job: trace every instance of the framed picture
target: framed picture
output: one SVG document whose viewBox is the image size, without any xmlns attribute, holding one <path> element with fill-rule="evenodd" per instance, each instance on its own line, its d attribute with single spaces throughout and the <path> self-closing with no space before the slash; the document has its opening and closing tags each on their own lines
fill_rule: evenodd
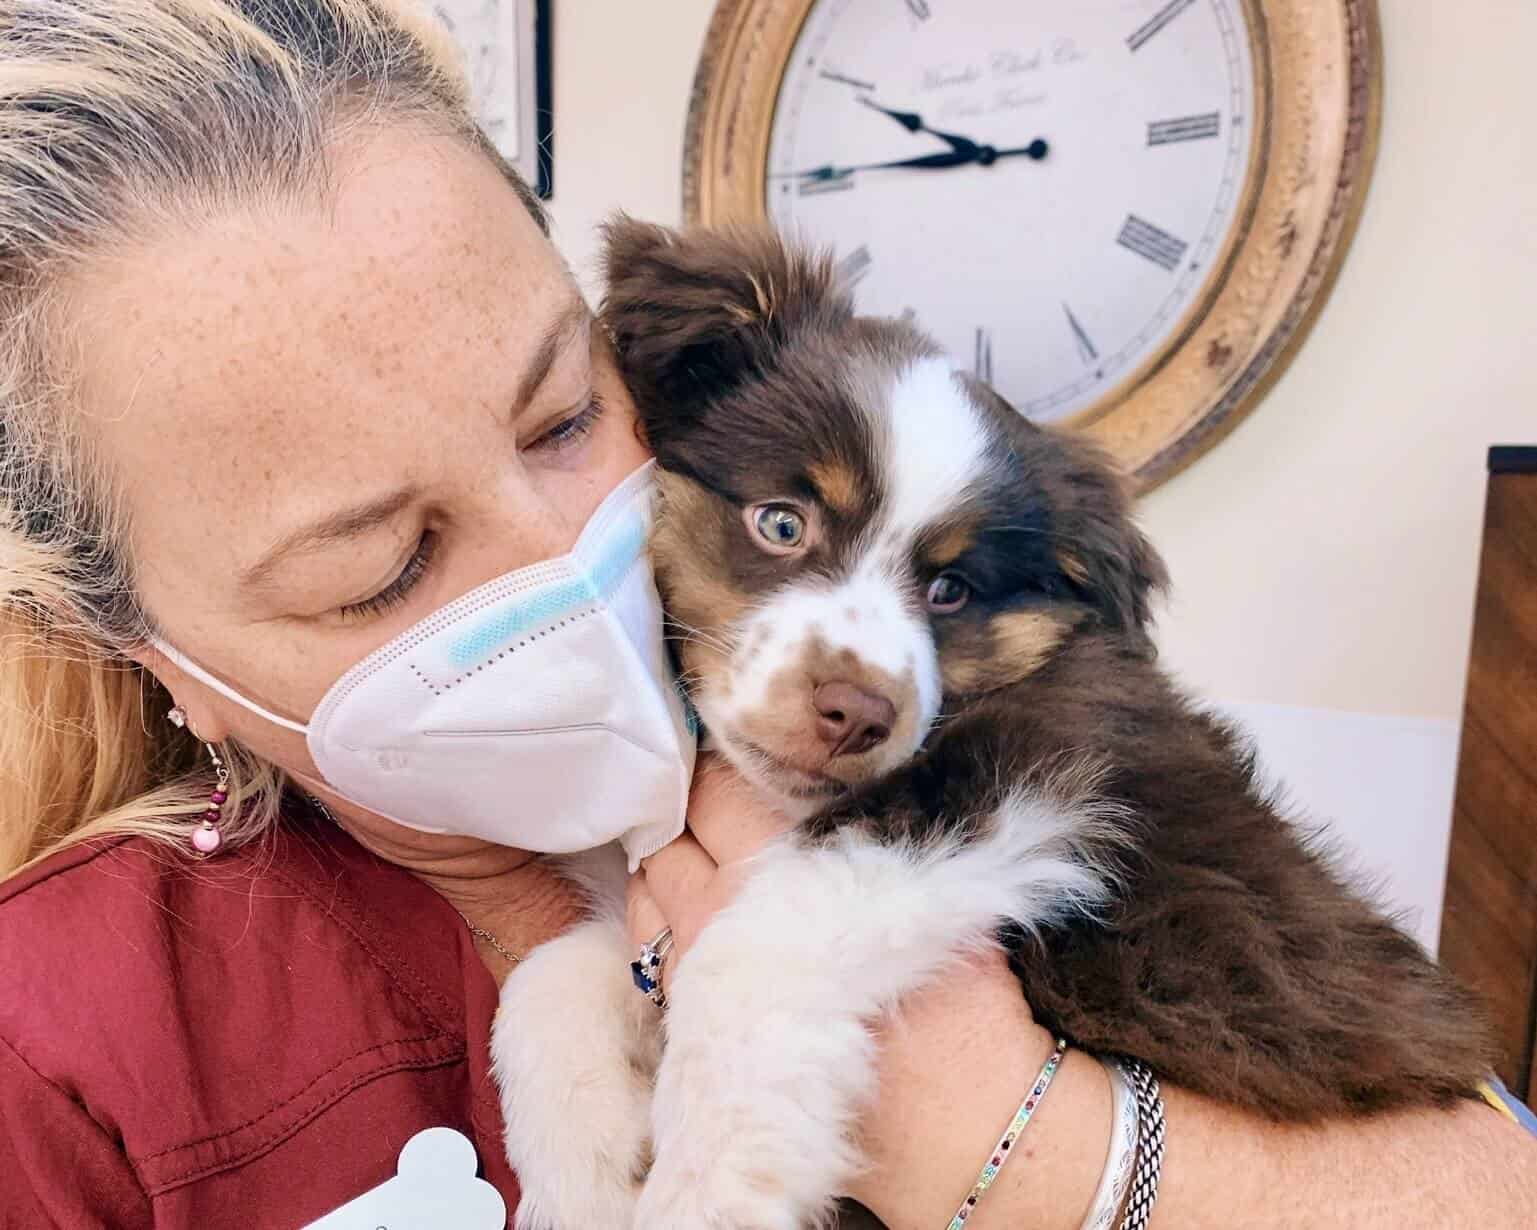
<svg viewBox="0 0 1537 1230">
<path fill-rule="evenodd" d="M 541 198 L 549 199 L 553 190 L 552 139 L 551 0 L 432 0 L 433 11 L 459 44 L 464 56 L 476 116 L 489 138 Z"/>
</svg>

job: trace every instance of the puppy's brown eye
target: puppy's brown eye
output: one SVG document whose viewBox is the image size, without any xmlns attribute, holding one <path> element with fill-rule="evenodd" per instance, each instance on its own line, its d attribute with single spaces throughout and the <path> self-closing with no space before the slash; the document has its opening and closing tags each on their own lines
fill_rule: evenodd
<svg viewBox="0 0 1537 1230">
<path fill-rule="evenodd" d="M 806 522 L 803 515 L 793 507 L 785 504 L 765 504 L 749 510 L 749 521 L 766 548 L 777 553 L 788 553 L 796 551 L 804 545 L 806 536 Z"/>
<path fill-rule="evenodd" d="M 953 573 L 942 573 L 932 581 L 927 591 L 926 600 L 929 611 L 938 614 L 950 614 L 959 611 L 967 604 L 972 593 L 971 586 L 961 577 Z"/>
</svg>

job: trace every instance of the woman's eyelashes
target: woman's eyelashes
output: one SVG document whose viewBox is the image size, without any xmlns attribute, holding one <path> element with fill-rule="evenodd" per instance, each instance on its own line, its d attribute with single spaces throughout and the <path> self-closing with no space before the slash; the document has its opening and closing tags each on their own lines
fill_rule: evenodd
<svg viewBox="0 0 1537 1230">
<path fill-rule="evenodd" d="M 429 570 L 438 542 L 437 532 L 427 529 L 422 535 L 414 551 L 396 578 L 371 597 L 339 607 L 339 614 L 346 619 L 360 619 L 378 616 L 401 605 Z"/>
<path fill-rule="evenodd" d="M 379 616 L 401 605 L 430 569 L 439 541 L 436 531 L 428 530 L 423 532 L 415 550 L 395 579 L 372 596 L 340 607 L 338 612 L 343 619 L 357 620 Z M 576 447 L 589 435 L 605 413 L 606 406 L 601 396 L 595 392 L 590 394 L 580 410 L 561 419 L 545 430 L 525 447 L 525 451 L 540 453 L 555 453 Z"/>
<path fill-rule="evenodd" d="M 557 451 L 575 446 L 588 436 L 605 412 L 606 406 L 602 397 L 594 390 L 580 410 L 562 419 L 544 431 L 526 446 L 527 451 L 540 452 Z"/>
</svg>

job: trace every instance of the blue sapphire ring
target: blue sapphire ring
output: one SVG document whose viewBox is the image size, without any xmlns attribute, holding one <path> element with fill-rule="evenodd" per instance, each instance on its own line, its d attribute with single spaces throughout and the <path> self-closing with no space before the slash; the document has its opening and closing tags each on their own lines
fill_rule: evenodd
<svg viewBox="0 0 1537 1230">
<path fill-rule="evenodd" d="M 643 946 L 638 959 L 631 963 L 630 968 L 635 986 L 660 1008 L 666 1008 L 666 998 L 662 983 L 662 965 L 674 945 L 672 929 L 667 926 L 653 940 Z"/>
</svg>

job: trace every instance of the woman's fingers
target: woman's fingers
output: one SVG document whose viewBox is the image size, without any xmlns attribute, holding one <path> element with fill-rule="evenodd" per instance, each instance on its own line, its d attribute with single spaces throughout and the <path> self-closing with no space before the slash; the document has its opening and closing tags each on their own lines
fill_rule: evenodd
<svg viewBox="0 0 1537 1230">
<path fill-rule="evenodd" d="M 689 909 L 692 902 L 704 895 L 719 869 L 717 862 L 688 830 L 659 851 L 643 861 L 644 874 L 652 894 L 670 922 L 676 915 Z"/>
<path fill-rule="evenodd" d="M 696 770 L 690 796 L 687 825 L 702 847 L 722 866 L 750 857 L 774 839 L 794 827 L 794 821 L 775 808 L 729 765 L 717 756 L 702 757 Z"/>
<path fill-rule="evenodd" d="M 688 831 L 643 862 L 643 870 L 630 880 L 627 899 L 627 926 L 637 949 L 669 926 L 673 931 L 675 958 L 680 958 L 713 915 L 730 901 L 742 879 L 744 861 L 794 824 L 767 804 L 725 762 L 706 756 L 696 773 L 689 803 Z"/>
<path fill-rule="evenodd" d="M 638 952 L 640 946 L 653 940 L 670 924 L 651 891 L 646 872 L 642 870 L 630 878 L 626 892 L 626 910 L 627 930 Z"/>
<path fill-rule="evenodd" d="M 640 943 L 648 941 L 664 926 L 672 927 L 677 953 L 681 955 L 725 899 L 718 864 L 690 833 L 686 832 L 644 862 L 642 872 L 632 878 L 630 912 L 632 936 Z M 642 920 L 647 923 L 657 920 L 657 926 L 647 933 L 638 931 Z M 643 894 L 652 905 L 637 905 L 633 899 L 636 893 Z M 642 913 L 642 919 L 636 917 L 637 911 Z M 650 913 L 653 905 L 657 914 Z"/>
<path fill-rule="evenodd" d="M 651 892 L 645 871 L 641 871 L 631 877 L 627 887 L 627 925 L 637 957 L 643 946 L 657 939 L 670 924 Z M 669 986 L 674 967 L 683 952 L 675 929 L 674 934 L 674 948 L 663 958 L 659 974 L 664 990 Z"/>
</svg>

